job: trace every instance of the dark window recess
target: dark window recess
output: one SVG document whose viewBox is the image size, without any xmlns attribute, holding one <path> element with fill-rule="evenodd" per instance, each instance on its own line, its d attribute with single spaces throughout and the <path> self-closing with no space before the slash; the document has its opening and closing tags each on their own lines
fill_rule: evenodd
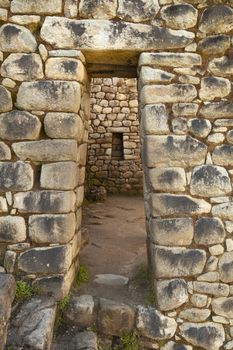
<svg viewBox="0 0 233 350">
<path fill-rule="evenodd" d="M 112 136 L 112 159 L 115 160 L 122 160 L 124 159 L 123 142 L 123 133 L 113 133 Z"/>
</svg>

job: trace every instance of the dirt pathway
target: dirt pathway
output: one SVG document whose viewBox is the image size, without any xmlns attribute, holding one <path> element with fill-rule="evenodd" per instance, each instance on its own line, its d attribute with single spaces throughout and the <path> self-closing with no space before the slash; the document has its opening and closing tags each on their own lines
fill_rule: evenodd
<svg viewBox="0 0 233 350">
<path fill-rule="evenodd" d="M 147 263 L 146 250 L 146 239 L 144 205 L 142 197 L 118 196 L 109 196 L 105 202 L 101 203 L 91 203 L 84 207 L 83 216 L 83 227 L 88 230 L 89 242 L 82 250 L 80 256 L 80 263 L 88 268 L 90 276 L 90 281 L 79 289 L 79 294 L 85 293 L 100 297 L 108 298 L 124 302 L 136 304 L 144 301 L 148 292 L 145 287 L 145 281 L 138 281 L 139 271 L 144 270 Z M 95 282 L 95 277 L 99 274 L 118 274 L 129 278 L 129 285 L 121 287 L 100 285 Z"/>
</svg>

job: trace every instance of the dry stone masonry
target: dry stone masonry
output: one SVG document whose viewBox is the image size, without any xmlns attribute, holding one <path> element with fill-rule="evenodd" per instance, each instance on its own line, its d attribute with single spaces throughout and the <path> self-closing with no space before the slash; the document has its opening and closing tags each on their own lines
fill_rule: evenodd
<svg viewBox="0 0 233 350">
<path fill-rule="evenodd" d="M 84 193 L 84 183 L 89 121 L 90 89 L 88 73 L 98 72 L 106 76 L 115 76 L 118 69 L 123 77 L 138 76 L 140 133 L 144 179 L 144 190 L 148 240 L 148 253 L 153 279 L 157 308 L 140 306 L 136 311 L 135 325 L 140 335 L 155 342 L 157 347 L 166 350 L 198 348 L 212 350 L 233 349 L 233 318 L 232 309 L 233 287 L 233 214 L 232 189 L 233 167 L 233 110 L 232 89 L 233 61 L 232 56 L 233 0 L 55 0 L 0 0 L 0 59 L 1 63 L 0 98 L 0 255 L 6 271 L 29 280 L 45 292 L 59 299 L 68 293 L 78 265 L 78 254 L 81 243 L 81 209 Z M 101 309 L 104 314 L 109 307 L 114 314 L 116 308 L 102 303 Z M 102 120 L 94 117 L 97 124 Z"/>
<path fill-rule="evenodd" d="M 87 183 L 89 196 L 94 197 L 98 196 L 99 187 L 104 187 L 109 193 L 124 192 L 133 194 L 142 192 L 142 169 L 140 153 L 139 123 L 138 116 L 138 104 L 137 83 L 136 79 L 108 78 L 103 79 L 99 78 L 93 78 L 91 86 L 91 97 L 90 102 L 91 106 L 89 136 L 87 171 Z"/>
</svg>

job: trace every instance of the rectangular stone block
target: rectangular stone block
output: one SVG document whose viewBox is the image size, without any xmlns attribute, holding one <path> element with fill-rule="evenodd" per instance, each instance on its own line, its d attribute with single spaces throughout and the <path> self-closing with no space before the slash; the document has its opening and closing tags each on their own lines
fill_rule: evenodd
<svg viewBox="0 0 233 350">
<path fill-rule="evenodd" d="M 75 232 L 76 220 L 74 212 L 69 214 L 57 215 L 34 215 L 29 217 L 29 236 L 32 241 L 38 243 L 58 243 L 62 244 L 67 243 L 71 240 Z"/>
<path fill-rule="evenodd" d="M 143 148 L 143 154 L 147 167 L 156 167 L 157 165 L 174 166 L 190 166 L 199 165 L 204 163 L 207 152 L 207 146 L 203 143 L 189 136 L 171 136 L 173 135 L 165 136 L 146 136 L 144 143 Z"/>
<path fill-rule="evenodd" d="M 78 82 L 70 81 L 71 82 L 58 80 L 54 81 L 46 81 L 24 82 L 20 85 L 17 96 L 17 106 L 19 109 L 28 110 L 53 111 L 64 112 L 78 112 L 80 107 L 81 99 L 81 90 L 80 86 Z"/>
<path fill-rule="evenodd" d="M 167 168 L 158 168 L 150 169 L 149 172 L 149 177 L 151 186 L 154 191 L 165 192 L 181 192 L 185 191 L 186 185 L 186 176 L 185 172 L 183 168 L 173 167 L 169 167 Z"/>
<path fill-rule="evenodd" d="M 0 242 L 7 242 L 11 243 L 22 242 L 27 239 L 26 238 L 26 226 L 24 218 L 19 216 L 4 216 L 0 217 Z"/>
<path fill-rule="evenodd" d="M 70 191 L 39 191 L 37 192 L 19 192 L 14 195 L 14 203 L 13 207 L 19 210 L 19 212 L 44 213 L 68 213 L 75 210 L 75 202 L 76 200 L 74 192 Z"/>
<path fill-rule="evenodd" d="M 168 85 L 148 85 L 144 86 L 141 90 L 140 96 L 140 100 L 142 104 L 168 103 L 188 102 L 192 102 L 197 96 L 197 91 L 194 85 L 188 84 L 172 84 Z"/>
<path fill-rule="evenodd" d="M 0 191 L 4 192 L 11 191 L 26 191 L 30 190 L 33 186 L 34 180 L 34 176 L 32 167 L 29 164 L 19 161 L 14 163 L 12 162 L 0 162 Z"/>
<path fill-rule="evenodd" d="M 82 82 L 87 79 L 87 74 L 85 70 L 85 68 L 82 62 L 74 58 L 62 58 L 56 57 L 54 58 L 50 58 L 46 61 L 45 72 L 46 75 L 48 79 L 72 80 L 79 81 L 77 82 Z"/>
<path fill-rule="evenodd" d="M 49 274 L 60 274 L 64 273 L 68 271 L 70 267 L 72 262 L 71 249 L 69 245 L 62 246 L 50 247 L 38 248 L 34 248 L 20 254 L 18 258 L 18 266 L 19 270 L 27 273 L 31 273 L 36 274 L 34 273 Z"/>
<path fill-rule="evenodd" d="M 54 1 L 40 0 L 39 2 L 35 2 L 35 0 L 13 0 L 11 3 L 11 12 L 13 13 L 28 14 L 34 13 L 32 14 L 44 14 L 49 15 L 47 14 L 52 14 L 52 15 L 61 13 L 62 9 L 62 0 L 52 0 Z"/>
<path fill-rule="evenodd" d="M 154 217 L 161 216 L 177 215 L 182 216 L 201 214 L 208 213 L 211 211 L 211 205 L 207 202 L 205 200 L 193 198 L 191 196 L 185 195 L 161 194 L 152 194 L 151 196 L 152 214 Z"/>
<path fill-rule="evenodd" d="M 158 66 L 179 67 L 192 67 L 195 65 L 201 65 L 202 63 L 202 59 L 200 55 L 193 53 L 176 53 L 166 52 L 163 52 L 159 53 L 142 53 L 140 56 L 139 62 L 139 66 Z"/>
<path fill-rule="evenodd" d="M 168 219 L 152 219 L 150 222 L 150 238 L 153 243 L 164 246 L 186 246 L 191 244 L 194 235 L 193 220 L 190 218 L 170 218 Z"/>
<path fill-rule="evenodd" d="M 203 250 L 194 249 L 178 248 L 167 248 L 160 246 L 153 246 L 153 263 L 155 270 L 155 278 L 166 278 L 183 277 L 187 276 L 191 277 L 202 273 L 206 262 L 206 252 Z"/>
<path fill-rule="evenodd" d="M 67 190 L 71 190 L 75 188 L 78 183 L 78 168 L 77 163 L 73 162 L 57 162 L 59 163 L 43 164 L 41 170 L 40 184 L 41 188 L 50 189 Z"/>
<path fill-rule="evenodd" d="M 149 135 L 152 134 L 168 134 L 170 131 L 168 123 L 168 113 L 167 113 L 165 105 L 161 104 L 156 104 L 154 105 L 148 105 L 144 107 L 141 111 L 142 128 L 142 132 Z"/>
<path fill-rule="evenodd" d="M 44 119 L 44 126 L 46 134 L 51 138 L 60 139 L 75 139 L 79 143 L 81 143 L 84 135 L 84 124 L 80 116 L 76 114 L 72 113 L 56 113 L 50 112 L 52 113 L 47 113 Z"/>
<path fill-rule="evenodd" d="M 78 151 L 77 142 L 74 140 L 43 140 L 39 141 L 33 141 L 14 143 L 12 147 L 15 153 L 20 159 L 25 160 L 29 159 L 29 160 L 42 162 L 47 161 L 63 161 L 76 160 Z"/>
</svg>

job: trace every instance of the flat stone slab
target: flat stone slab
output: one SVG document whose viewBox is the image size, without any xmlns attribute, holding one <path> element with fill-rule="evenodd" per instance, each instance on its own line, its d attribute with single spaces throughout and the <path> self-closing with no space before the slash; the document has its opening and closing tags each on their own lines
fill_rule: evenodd
<svg viewBox="0 0 233 350">
<path fill-rule="evenodd" d="M 53 299 L 45 298 L 34 298 L 29 301 L 23 304 L 20 309 L 18 313 L 12 320 L 11 325 L 9 330 L 8 341 L 8 346 L 14 346 L 32 349 L 43 350 L 50 349 L 53 334 L 53 330 L 56 312 L 56 303 Z"/>
<path fill-rule="evenodd" d="M 123 286 L 128 284 L 129 280 L 128 278 L 120 275 L 108 274 L 102 274 L 94 276 L 96 277 L 94 281 L 95 283 L 100 284 L 111 286 Z"/>
<path fill-rule="evenodd" d="M 53 343 L 51 349 L 54 350 L 86 350 L 84 349 L 93 350 L 97 350 L 98 348 L 97 341 L 97 337 L 95 333 L 90 331 L 86 331 L 82 332 L 78 332 L 73 336 L 68 335 L 60 338 Z"/>
</svg>

